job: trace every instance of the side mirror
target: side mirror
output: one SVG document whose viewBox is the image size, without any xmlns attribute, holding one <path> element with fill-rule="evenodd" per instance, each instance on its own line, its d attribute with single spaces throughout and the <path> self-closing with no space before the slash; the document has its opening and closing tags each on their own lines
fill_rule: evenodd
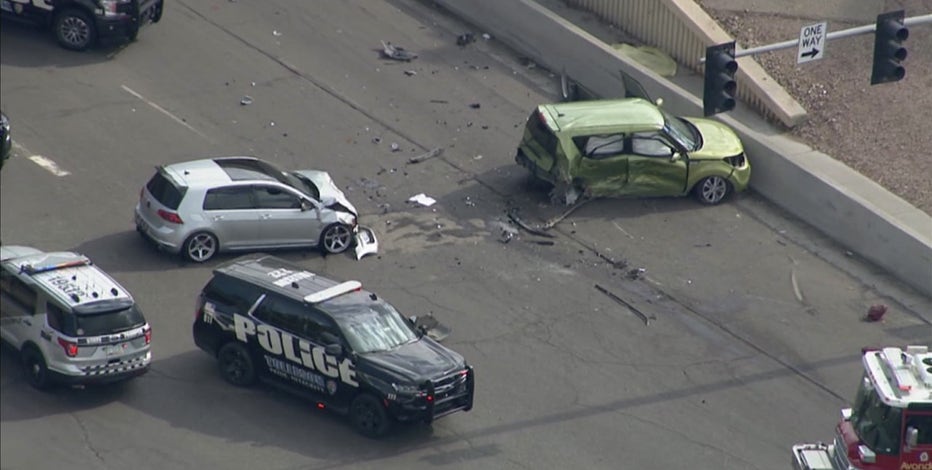
<svg viewBox="0 0 932 470">
<path fill-rule="evenodd" d="M 671 157 L 671 161 L 674 162 L 676 162 L 682 159 L 682 155 L 678 152 L 674 152 Z"/>
<path fill-rule="evenodd" d="M 663 104 L 663 100 L 662 98 L 658 98 L 655 100 L 655 104 L 657 107 L 661 107 Z"/>
<path fill-rule="evenodd" d="M 336 343 L 332 344 L 328 344 L 325 348 L 325 354 L 336 357 L 341 357 L 343 354 L 343 349 L 341 345 Z"/>
<path fill-rule="evenodd" d="M 906 445 L 908 449 L 914 448 L 918 445 L 918 441 L 919 431 L 917 428 L 911 426 L 906 428 Z"/>
<path fill-rule="evenodd" d="M 312 202 L 306 199 L 301 199 L 301 210 L 303 211 L 307 211 L 312 209 L 316 207 Z"/>
</svg>

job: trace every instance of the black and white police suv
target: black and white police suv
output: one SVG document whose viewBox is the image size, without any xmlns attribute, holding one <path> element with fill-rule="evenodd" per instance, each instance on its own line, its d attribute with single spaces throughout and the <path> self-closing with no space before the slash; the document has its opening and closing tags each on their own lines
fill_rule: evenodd
<svg viewBox="0 0 932 470">
<path fill-rule="evenodd" d="M 127 291 L 86 257 L 72 252 L 45 252 L 25 246 L 0 246 L 0 338 L 18 351 L 29 383 L 40 390 L 58 382 L 71 385 L 114 382 L 128 379 L 144 374 L 150 366 L 151 329 L 132 297 Z"/>
<path fill-rule="evenodd" d="M 98 39 L 121 38 L 135 40 L 142 26 L 158 22 L 162 15 L 164 0 L 0 0 L 0 15 L 5 18 L 42 25 L 50 28 L 61 46 L 67 49 L 82 51 L 93 45 Z"/>
<path fill-rule="evenodd" d="M 373 293 L 363 290 L 359 281 L 337 282 L 270 255 L 250 255 L 230 262 L 218 268 L 198 299 L 193 334 L 196 345 L 217 358 L 221 375 L 236 386 L 248 386 L 258 379 L 310 399 L 321 409 L 328 408 L 348 415 L 353 427 L 364 436 L 377 437 L 386 434 L 394 422 L 428 422 L 458 411 L 469 411 L 473 406 L 474 372 L 462 356 L 428 337 L 393 307 Z"/>
</svg>

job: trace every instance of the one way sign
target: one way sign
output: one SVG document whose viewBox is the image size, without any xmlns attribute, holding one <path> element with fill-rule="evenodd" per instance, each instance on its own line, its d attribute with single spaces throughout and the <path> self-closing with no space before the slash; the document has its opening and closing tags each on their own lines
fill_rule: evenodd
<svg viewBox="0 0 932 470">
<path fill-rule="evenodd" d="M 823 57 L 825 41 L 827 33 L 827 22 L 823 22 L 802 27 L 800 32 L 797 59 L 798 64 L 820 59 Z"/>
</svg>

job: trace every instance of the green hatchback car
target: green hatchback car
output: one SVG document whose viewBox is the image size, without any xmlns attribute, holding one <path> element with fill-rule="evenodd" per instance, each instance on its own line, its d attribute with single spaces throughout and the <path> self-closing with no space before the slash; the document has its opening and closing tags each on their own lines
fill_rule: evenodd
<svg viewBox="0 0 932 470">
<path fill-rule="evenodd" d="M 653 103 L 641 98 L 583 101 L 540 105 L 530 114 L 515 158 L 518 164 L 530 170 L 535 177 L 555 185 L 553 196 L 570 205 L 581 195 L 592 197 L 644 196 L 649 197 L 694 195 L 701 203 L 712 205 L 720 203 L 733 193 L 746 190 L 750 176 L 750 166 L 741 142 L 733 130 L 717 121 L 673 116 Z"/>
</svg>

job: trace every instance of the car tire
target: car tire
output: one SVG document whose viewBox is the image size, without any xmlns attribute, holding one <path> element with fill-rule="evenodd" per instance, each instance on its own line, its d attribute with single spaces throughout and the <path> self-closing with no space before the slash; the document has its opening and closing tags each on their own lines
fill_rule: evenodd
<svg viewBox="0 0 932 470">
<path fill-rule="evenodd" d="M 164 2 L 160 2 L 153 8 L 155 8 L 150 19 L 152 23 L 156 23 L 160 21 L 162 17 L 164 6 Z"/>
<path fill-rule="evenodd" d="M 63 48 L 76 51 L 83 51 L 89 48 L 96 40 L 96 32 L 95 25 L 89 14 L 82 10 L 74 8 L 68 8 L 56 15 L 53 25 L 55 36 L 58 42 Z"/>
<path fill-rule="evenodd" d="M 207 232 L 196 232 L 187 238 L 182 247 L 182 253 L 183 257 L 193 262 L 202 263 L 207 261 L 217 254 L 219 247 L 219 243 L 217 237 L 211 233 Z"/>
<path fill-rule="evenodd" d="M 715 205 L 720 203 L 726 199 L 732 191 L 732 185 L 724 177 L 718 176 L 709 176 L 699 181 L 693 189 L 694 195 L 699 202 L 706 205 Z"/>
<path fill-rule="evenodd" d="M 388 432 L 392 423 L 387 411 L 379 399 L 368 393 L 361 393 L 355 397 L 350 406 L 349 414 L 349 418 L 354 429 L 359 433 L 367 437 L 376 438 L 383 436 Z"/>
<path fill-rule="evenodd" d="M 319 243 L 320 248 L 327 254 L 337 254 L 342 253 L 349 249 L 353 242 L 354 235 L 350 227 L 343 224 L 332 224 L 325 228 L 321 235 Z"/>
<path fill-rule="evenodd" d="M 221 375 L 227 382 L 239 387 L 247 387 L 253 384 L 256 378 L 256 370 L 252 359 L 247 349 L 243 344 L 236 342 L 228 342 L 221 347 L 217 355 L 218 364 Z"/>
<path fill-rule="evenodd" d="M 40 390 L 47 390 L 51 385 L 51 380 L 45 359 L 40 351 L 34 346 L 25 346 L 22 352 L 21 357 L 22 364 L 26 379 L 33 388 Z"/>
</svg>

